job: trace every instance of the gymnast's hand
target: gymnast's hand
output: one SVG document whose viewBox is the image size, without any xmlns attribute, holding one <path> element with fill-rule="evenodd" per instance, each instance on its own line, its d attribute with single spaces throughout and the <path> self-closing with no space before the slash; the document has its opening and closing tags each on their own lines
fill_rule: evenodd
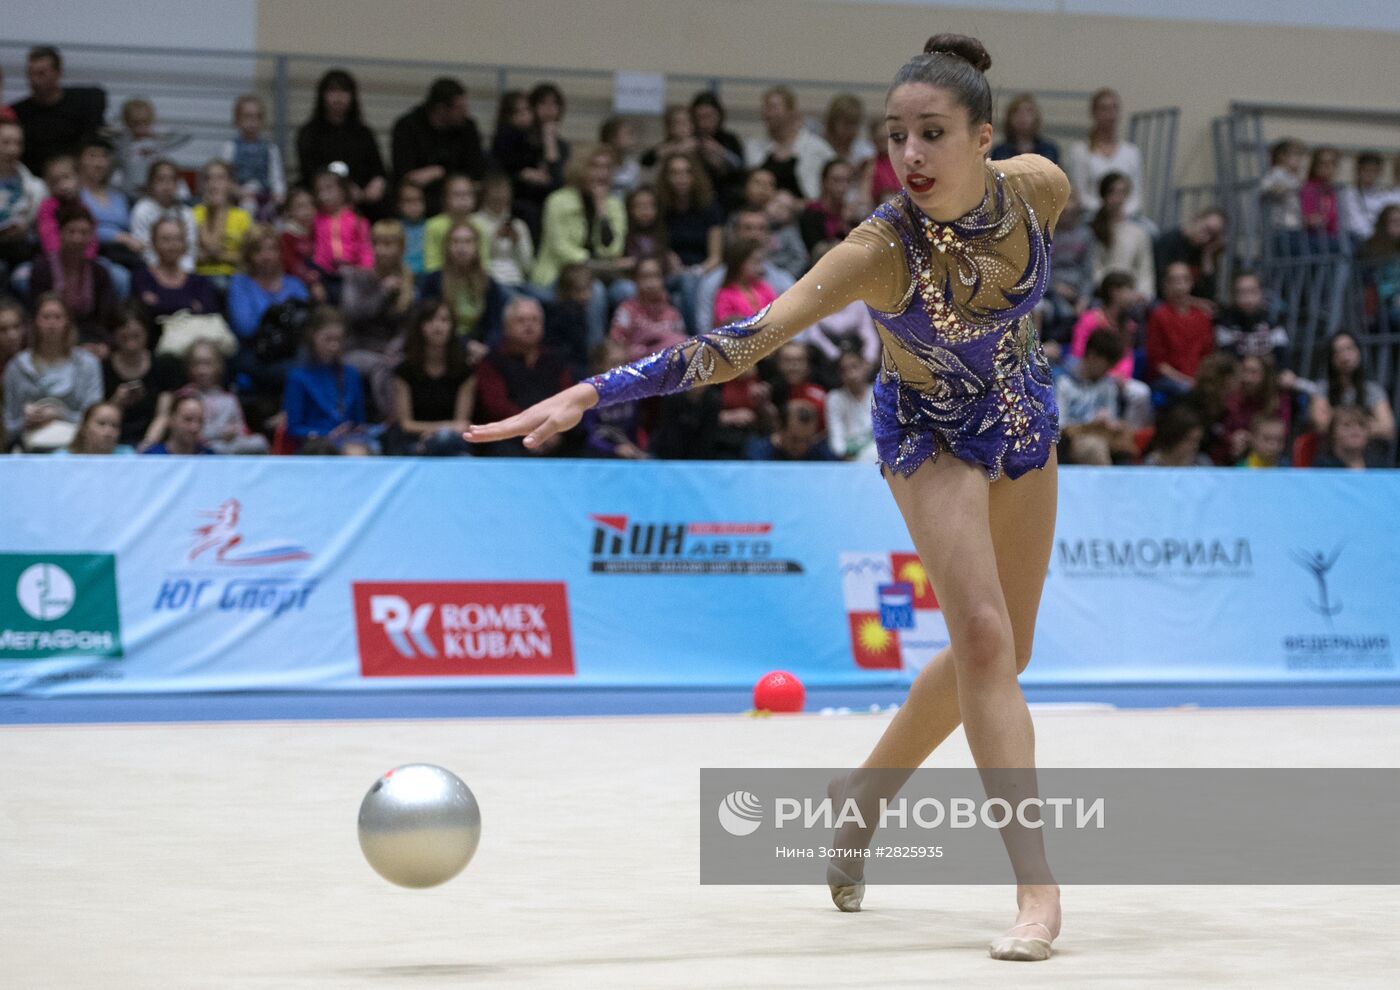
<svg viewBox="0 0 1400 990">
<path fill-rule="evenodd" d="M 524 443 L 527 448 L 536 449 L 551 437 L 574 427 L 580 420 L 584 411 L 597 405 L 598 393 L 592 385 L 579 383 L 508 418 L 491 424 L 470 426 L 462 435 L 468 442 L 489 442 L 525 435 Z"/>
</svg>

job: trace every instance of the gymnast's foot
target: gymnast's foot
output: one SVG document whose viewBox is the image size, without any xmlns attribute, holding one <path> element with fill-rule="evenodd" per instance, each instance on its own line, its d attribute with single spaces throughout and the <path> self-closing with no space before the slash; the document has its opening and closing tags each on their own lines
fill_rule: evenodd
<svg viewBox="0 0 1400 990">
<path fill-rule="evenodd" d="M 827 880 L 833 903 L 843 912 L 859 912 L 865 890 L 863 855 L 831 857 L 827 865 Z M 831 848 L 837 850 L 862 851 L 868 847 L 874 829 L 861 829 L 852 822 L 837 827 Z M 849 774 L 832 778 L 826 791 L 832 803 L 834 817 L 839 818 L 845 801 Z"/>
<path fill-rule="evenodd" d="M 1020 885 L 1017 892 L 1018 912 L 1016 923 L 1001 936 L 989 943 L 989 953 L 994 959 L 1017 961 L 1042 961 L 1051 957 L 1053 941 L 1060 933 L 1061 917 L 1058 886 L 1053 884 L 1043 885 Z"/>
</svg>

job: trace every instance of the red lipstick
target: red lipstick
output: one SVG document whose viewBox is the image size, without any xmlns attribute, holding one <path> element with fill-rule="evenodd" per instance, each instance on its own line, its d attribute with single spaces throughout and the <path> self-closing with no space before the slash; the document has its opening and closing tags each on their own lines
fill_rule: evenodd
<svg viewBox="0 0 1400 990">
<path fill-rule="evenodd" d="M 918 173 L 911 172 L 907 175 L 906 180 L 907 184 L 912 191 L 918 194 L 923 194 L 928 192 L 934 187 L 936 180 L 933 178 L 924 176 Z"/>
</svg>

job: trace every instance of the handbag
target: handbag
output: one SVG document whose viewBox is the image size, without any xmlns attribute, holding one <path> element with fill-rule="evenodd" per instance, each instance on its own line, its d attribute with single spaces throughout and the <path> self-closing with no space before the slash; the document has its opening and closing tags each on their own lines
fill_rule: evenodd
<svg viewBox="0 0 1400 990">
<path fill-rule="evenodd" d="M 271 305 L 265 313 L 253 337 L 252 345 L 254 353 L 259 362 L 268 364 L 289 360 L 295 357 L 303 338 L 305 328 L 311 314 L 311 306 L 304 302 L 293 300 Z"/>
<path fill-rule="evenodd" d="M 42 426 L 23 432 L 21 439 L 22 449 L 27 453 L 48 453 L 70 446 L 78 431 L 78 425 L 67 420 L 55 419 Z"/>
<path fill-rule="evenodd" d="M 196 314 L 188 310 L 183 310 L 160 318 L 162 333 L 155 353 L 172 355 L 183 359 L 192 344 L 202 341 L 208 341 L 214 344 L 225 357 L 232 357 L 238 350 L 238 341 L 223 316 L 217 313 Z"/>
</svg>

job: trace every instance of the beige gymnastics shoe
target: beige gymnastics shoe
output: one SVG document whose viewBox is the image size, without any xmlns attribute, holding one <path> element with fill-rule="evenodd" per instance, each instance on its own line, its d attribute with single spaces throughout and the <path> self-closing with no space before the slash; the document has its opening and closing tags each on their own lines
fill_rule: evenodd
<svg viewBox="0 0 1400 990">
<path fill-rule="evenodd" d="M 1012 936 L 1009 932 L 1035 925 L 1044 930 L 1047 935 L 1052 934 L 1048 926 L 1039 922 L 1026 922 L 1014 926 L 1005 934 L 996 939 L 989 944 L 989 953 L 992 958 L 1013 961 L 1042 961 L 1050 958 L 1053 950 L 1050 939 L 1037 937 L 1025 938 Z"/>
</svg>

